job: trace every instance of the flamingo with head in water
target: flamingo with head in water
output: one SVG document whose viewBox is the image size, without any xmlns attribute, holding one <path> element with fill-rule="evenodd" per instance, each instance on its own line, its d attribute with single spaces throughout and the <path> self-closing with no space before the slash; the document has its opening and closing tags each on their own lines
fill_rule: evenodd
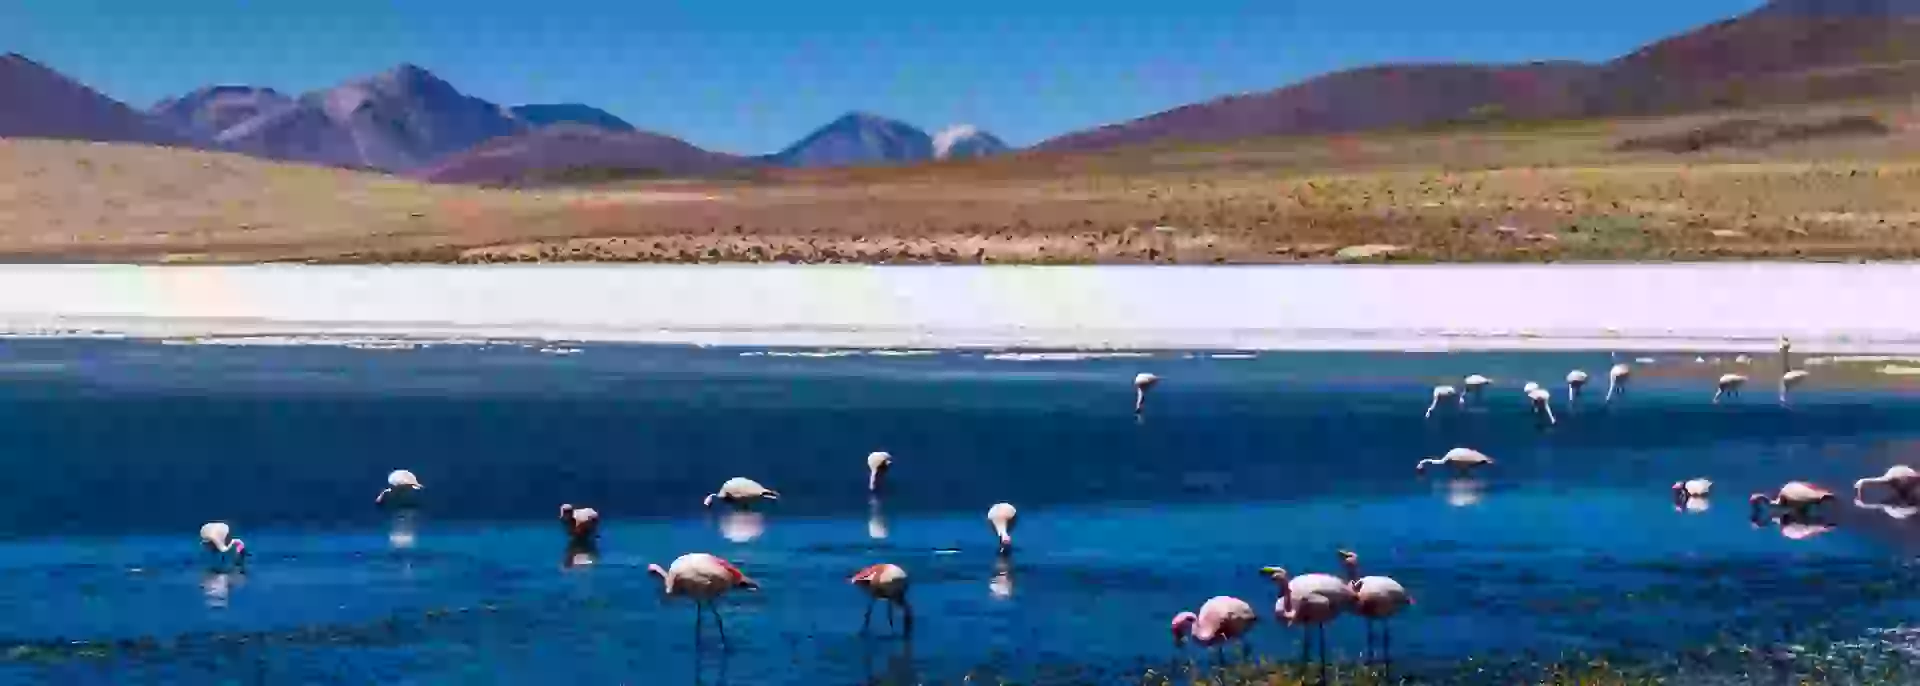
<svg viewBox="0 0 1920 686">
<path fill-rule="evenodd" d="M 219 555 L 224 558 L 230 555 L 232 563 L 238 566 L 244 566 L 248 549 L 243 539 L 231 536 L 231 528 L 226 522 L 208 522 L 201 527 L 199 534 L 202 546 L 208 551 Z"/>
<path fill-rule="evenodd" d="M 1430 418 L 1443 401 L 1454 401 L 1456 405 L 1464 403 L 1464 399 L 1455 387 L 1448 385 L 1435 386 L 1432 392 L 1432 402 L 1425 412 L 1425 416 Z"/>
<path fill-rule="evenodd" d="M 1463 378 L 1463 386 L 1465 393 L 1462 399 L 1463 403 L 1466 399 L 1466 396 L 1470 396 L 1475 402 L 1479 401 L 1486 387 L 1490 385 L 1491 381 L 1489 378 L 1478 374 L 1473 374 Z"/>
<path fill-rule="evenodd" d="M 1753 493 L 1749 500 L 1752 507 L 1752 519 L 1757 521 L 1762 518 L 1763 508 L 1784 508 L 1801 519 L 1805 519 L 1811 516 L 1811 511 L 1816 505 L 1833 500 L 1835 496 L 1827 489 L 1802 481 L 1793 481 L 1783 485 L 1772 498 L 1762 493 Z"/>
<path fill-rule="evenodd" d="M 1537 418 L 1542 418 L 1549 424 L 1557 423 L 1550 406 L 1551 394 L 1534 382 L 1528 382 L 1523 389 Z"/>
<path fill-rule="evenodd" d="M 999 541 L 999 554 L 1003 555 L 1010 554 L 1012 547 L 1012 539 L 1011 535 L 1017 518 L 1017 510 L 1012 504 L 1002 502 L 992 506 L 987 515 L 987 519 L 992 527 Z"/>
<path fill-rule="evenodd" d="M 889 452 L 877 451 L 869 454 L 867 458 L 867 464 L 869 468 L 869 492 L 878 492 L 882 485 L 883 479 L 890 469 L 893 460 Z"/>
<path fill-rule="evenodd" d="M 717 492 L 704 497 L 703 506 L 710 507 L 717 500 L 739 508 L 748 508 L 763 501 L 778 501 L 779 493 L 767 488 L 754 480 L 742 477 L 734 477 L 725 481 Z"/>
<path fill-rule="evenodd" d="M 894 564 L 882 563 L 869 566 L 856 573 L 849 579 L 850 583 L 860 588 L 869 595 L 869 600 L 862 626 L 862 633 L 866 632 L 871 622 L 871 613 L 875 602 L 884 601 L 888 602 L 887 615 L 889 627 L 893 627 L 896 608 L 904 615 L 905 633 L 911 634 L 913 626 L 913 610 L 907 599 L 908 577 L 904 569 Z"/>
<path fill-rule="evenodd" d="M 1494 464 L 1494 460 L 1488 456 L 1476 450 L 1462 447 L 1450 450 L 1441 457 L 1423 459 L 1416 463 L 1416 471 L 1423 474 L 1428 466 L 1447 466 L 1453 468 L 1456 473 L 1463 473 L 1469 470 Z"/>
<path fill-rule="evenodd" d="M 757 592 L 761 586 L 725 559 L 706 553 L 688 553 L 674 560 L 669 567 L 663 568 L 656 564 L 648 564 L 648 572 L 662 580 L 665 594 L 669 596 L 684 596 L 693 599 L 696 605 L 695 641 L 699 638 L 703 620 L 702 609 L 710 611 L 715 618 L 722 644 L 726 646 L 727 640 L 723 621 L 714 604 L 717 599 L 736 588 Z"/>
<path fill-rule="evenodd" d="M 1718 380 L 1712 402 L 1718 404 L 1723 397 L 1732 397 L 1737 396 L 1747 380 L 1747 376 L 1731 373 L 1721 375 Z"/>
<path fill-rule="evenodd" d="M 384 504 L 389 497 L 401 494 L 411 494 L 422 490 L 423 486 L 411 471 L 403 469 L 391 471 L 388 478 L 389 487 L 380 492 L 376 498 L 376 505 Z"/>
<path fill-rule="evenodd" d="M 1881 484 L 1887 486 L 1898 500 L 1906 504 L 1914 504 L 1920 501 L 1920 472 L 1906 465 L 1895 465 L 1887 469 L 1883 475 L 1859 479 L 1854 483 L 1856 500 L 1864 500 L 1865 486 L 1872 484 Z"/>
<path fill-rule="evenodd" d="M 1603 402 L 1610 403 L 1616 395 L 1624 396 L 1632 371 L 1630 366 L 1625 363 L 1619 363 L 1612 366 L 1609 371 L 1609 387 Z"/>
<path fill-rule="evenodd" d="M 1135 414 L 1143 414 L 1144 406 L 1148 392 L 1159 383 L 1160 379 L 1157 375 L 1150 373 L 1139 373 L 1134 379 L 1134 386 L 1136 390 L 1136 401 L 1134 407 Z"/>
<path fill-rule="evenodd" d="M 1582 370 L 1576 369 L 1569 372 L 1566 378 L 1568 393 L 1568 402 L 1572 403 L 1576 401 L 1581 390 L 1586 384 L 1589 378 L 1587 373 Z"/>
<path fill-rule="evenodd" d="M 570 504 L 561 504 L 559 512 L 559 520 L 567 534 L 571 543 L 582 544 L 590 543 L 596 538 L 601 517 L 594 508 L 577 508 Z"/>
</svg>

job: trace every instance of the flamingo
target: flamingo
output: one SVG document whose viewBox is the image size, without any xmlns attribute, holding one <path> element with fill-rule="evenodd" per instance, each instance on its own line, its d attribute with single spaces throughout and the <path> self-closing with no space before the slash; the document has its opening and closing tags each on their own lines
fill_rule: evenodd
<svg viewBox="0 0 1920 686">
<path fill-rule="evenodd" d="M 422 490 L 423 486 L 411 471 L 403 469 L 391 471 L 388 477 L 389 488 L 383 490 L 376 496 L 376 505 L 384 504 L 389 495 L 409 494 Z"/>
<path fill-rule="evenodd" d="M 1707 503 L 1706 499 L 1710 493 L 1712 485 L 1711 481 L 1705 478 L 1695 478 L 1684 481 L 1673 483 L 1672 490 L 1676 511 L 1690 511 L 1697 512 L 1705 510 Z"/>
<path fill-rule="evenodd" d="M 1441 457 L 1424 459 L 1416 463 L 1416 471 L 1423 474 L 1428 466 L 1450 466 L 1458 473 L 1483 466 L 1494 464 L 1494 460 L 1481 452 L 1467 448 L 1461 447 L 1450 450 Z"/>
<path fill-rule="evenodd" d="M 1134 386 L 1136 390 L 1136 400 L 1134 411 L 1136 415 L 1143 413 L 1145 400 L 1149 390 L 1159 383 L 1160 379 L 1157 375 L 1150 373 L 1138 373 L 1134 379 Z"/>
<path fill-rule="evenodd" d="M 1553 414 L 1550 406 L 1551 394 L 1536 384 L 1529 382 L 1530 389 L 1525 392 L 1537 417 L 1544 416 L 1548 424 L 1556 424 L 1557 421 Z"/>
<path fill-rule="evenodd" d="M 1723 396 L 1730 397 L 1738 395 L 1740 389 L 1747 380 L 1747 376 L 1731 373 L 1721 375 L 1717 383 L 1717 388 L 1712 402 L 1716 404 L 1720 402 Z"/>
<path fill-rule="evenodd" d="M 769 489 L 754 480 L 742 477 L 734 477 L 725 481 L 717 492 L 709 495 L 702 501 L 704 506 L 711 507 L 716 499 L 739 508 L 748 508 L 762 501 L 776 501 L 780 498 L 778 492 Z"/>
<path fill-rule="evenodd" d="M 1809 375 L 1807 371 L 1791 369 L 1791 342 L 1787 337 L 1783 336 L 1779 338 L 1778 347 L 1782 373 L 1779 386 L 1779 399 L 1782 404 L 1787 403 L 1789 391 L 1800 383 Z"/>
<path fill-rule="evenodd" d="M 1467 395 L 1472 397 L 1474 401 L 1478 402 L 1484 390 L 1491 382 L 1490 378 L 1477 374 L 1467 376 L 1463 380 L 1463 385 Z"/>
<path fill-rule="evenodd" d="M 1913 503 L 1920 498 L 1920 472 L 1906 465 L 1895 465 L 1887 469 L 1882 476 L 1858 479 L 1854 484 L 1856 500 L 1864 500 L 1864 488 L 1870 484 L 1882 484 L 1888 486 L 1893 492 L 1897 499 L 1904 503 Z"/>
<path fill-rule="evenodd" d="M 1588 381 L 1589 377 L 1587 373 L 1582 370 L 1576 369 L 1568 373 L 1566 379 L 1568 390 L 1568 399 L 1569 403 L 1575 402 L 1581 390 Z"/>
<path fill-rule="evenodd" d="M 1290 578 L 1286 569 L 1277 566 L 1261 567 L 1260 572 L 1274 582 L 1280 591 L 1275 607 L 1276 616 L 1290 627 L 1301 624 L 1313 625 L 1319 638 L 1321 663 L 1326 663 L 1325 625 L 1353 606 L 1357 600 L 1357 595 L 1350 586 L 1332 575 L 1312 573 Z M 1302 632 L 1302 664 L 1308 660 L 1309 634 Z"/>
<path fill-rule="evenodd" d="M 1763 506 L 1786 508 L 1790 511 L 1804 516 L 1808 514 L 1815 505 L 1832 500 L 1835 496 L 1828 490 L 1806 482 L 1794 481 L 1783 485 L 1774 497 L 1770 498 L 1762 493 L 1753 493 L 1749 500 L 1752 506 L 1753 520 L 1761 519 Z"/>
<path fill-rule="evenodd" d="M 1455 387 L 1448 385 L 1434 386 L 1432 393 L 1432 402 L 1424 415 L 1429 418 L 1443 400 L 1455 399 L 1458 404 L 1464 404 L 1464 399 Z"/>
<path fill-rule="evenodd" d="M 594 508 L 577 508 L 570 504 L 561 504 L 558 518 L 566 531 L 571 542 L 580 543 L 587 543 L 596 537 L 601 517 Z"/>
<path fill-rule="evenodd" d="M 869 468 L 869 492 L 879 492 L 884 477 L 891 467 L 892 459 L 890 453 L 883 451 L 871 452 L 867 457 L 867 464 Z"/>
<path fill-rule="evenodd" d="M 247 552 L 245 541 L 236 537 L 230 539 L 231 529 L 227 522 L 207 522 L 202 526 L 199 533 L 201 543 L 206 550 L 224 556 L 231 555 L 236 566 L 244 566 Z"/>
<path fill-rule="evenodd" d="M 1390 626 L 1389 619 L 1414 601 L 1399 582 L 1387 576 L 1359 576 L 1359 557 L 1351 551 L 1341 550 L 1338 554 L 1347 573 L 1348 583 L 1356 595 L 1355 613 L 1366 619 L 1368 650 L 1373 648 L 1373 626 L 1377 620 L 1382 626 L 1382 654 L 1390 662 Z"/>
<path fill-rule="evenodd" d="M 883 563 L 867 566 L 849 578 L 849 582 L 865 591 L 870 597 L 862 627 L 863 634 L 869 628 L 874 601 L 885 600 L 888 604 L 887 616 L 889 627 L 894 627 L 894 614 L 896 605 L 903 614 L 906 633 L 911 634 L 913 625 L 913 612 L 906 596 L 908 588 L 908 575 L 904 569 L 894 564 Z"/>
<path fill-rule="evenodd" d="M 1231 596 L 1216 596 L 1203 604 L 1197 614 L 1193 612 L 1181 612 L 1173 618 L 1171 627 L 1176 645 L 1180 645 L 1188 634 L 1199 644 L 1205 647 L 1221 646 L 1224 658 L 1224 644 L 1229 641 L 1240 640 L 1251 631 L 1257 621 L 1257 614 L 1248 602 Z M 1243 640 L 1242 644 L 1243 652 L 1248 648 Z"/>
<path fill-rule="evenodd" d="M 1632 371 L 1630 366 L 1625 363 L 1619 363 L 1612 366 L 1609 372 L 1609 384 L 1608 391 L 1604 399 L 1604 403 L 1610 403 L 1617 394 L 1624 396 Z"/>
<path fill-rule="evenodd" d="M 662 580 L 665 594 L 669 596 L 681 595 L 691 597 L 696 603 L 695 641 L 698 641 L 703 621 L 702 608 L 709 610 L 715 618 L 723 647 L 727 642 L 723 621 L 714 604 L 717 599 L 735 587 L 754 592 L 760 590 L 760 585 L 729 562 L 719 557 L 704 553 L 690 553 L 679 557 L 664 569 L 657 564 L 648 564 L 648 572 Z"/>
<path fill-rule="evenodd" d="M 1011 553 L 1012 543 L 1011 533 L 1016 522 L 1017 512 L 1016 508 L 1011 504 L 1002 502 L 994 505 L 988 511 L 987 518 L 999 540 L 999 554 L 1004 555 Z"/>
</svg>

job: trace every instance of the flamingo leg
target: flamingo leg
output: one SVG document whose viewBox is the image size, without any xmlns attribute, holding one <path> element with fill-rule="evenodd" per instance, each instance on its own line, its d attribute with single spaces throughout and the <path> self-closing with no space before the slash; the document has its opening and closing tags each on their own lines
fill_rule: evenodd
<svg viewBox="0 0 1920 686">
<path fill-rule="evenodd" d="M 1300 659 L 1301 669 L 1305 670 L 1309 660 L 1309 656 L 1310 652 L 1309 648 L 1312 636 L 1311 627 L 1301 626 Z"/>
<path fill-rule="evenodd" d="M 728 647 L 729 643 L 724 628 L 724 622 L 714 603 L 707 606 L 714 616 L 723 647 Z"/>
<path fill-rule="evenodd" d="M 902 622 L 904 629 L 904 635 L 910 637 L 912 632 L 914 615 L 911 606 L 903 596 L 899 600 L 902 616 Z"/>
<path fill-rule="evenodd" d="M 893 600 L 888 598 L 887 605 L 887 616 L 890 630 L 896 628 L 895 620 L 896 608 Z"/>
<path fill-rule="evenodd" d="M 1391 634 L 1390 629 L 1391 625 L 1391 621 L 1382 621 L 1382 635 L 1381 646 L 1383 658 L 1383 663 L 1390 666 L 1391 662 L 1390 639 Z"/>
<path fill-rule="evenodd" d="M 702 638 L 704 621 L 704 614 L 700 603 L 696 600 L 695 613 L 696 620 L 694 628 L 694 642 L 697 651 L 700 644 L 700 639 Z"/>
<path fill-rule="evenodd" d="M 870 628 L 872 612 L 876 599 L 870 598 L 869 604 L 866 608 L 861 631 L 864 635 Z"/>
</svg>

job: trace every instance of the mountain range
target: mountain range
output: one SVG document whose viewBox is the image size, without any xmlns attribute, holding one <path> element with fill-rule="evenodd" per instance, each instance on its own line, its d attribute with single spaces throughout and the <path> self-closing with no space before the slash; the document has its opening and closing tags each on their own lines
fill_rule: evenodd
<svg viewBox="0 0 1920 686">
<path fill-rule="evenodd" d="M 137 111 L 20 55 L 0 55 L 0 136 L 131 142 L 224 150 L 277 160 L 379 170 L 438 181 L 508 183 L 524 180 L 725 173 L 742 168 L 905 164 L 1003 154 L 1011 150 L 1001 139 L 970 126 L 956 125 L 933 135 L 903 122 L 864 112 L 845 114 L 774 154 L 749 157 L 707 151 L 680 139 L 645 131 L 605 111 L 580 103 L 504 106 L 466 94 L 421 67 L 408 64 L 317 91 L 292 96 L 263 86 L 211 85 Z M 1920 0 L 1773 0 L 1755 11 L 1666 38 L 1604 63 L 1542 62 L 1523 64 L 1388 64 L 1333 72 L 1270 91 L 1227 96 L 1089 130 L 1063 134 L 1032 147 L 1041 152 L 1081 152 L 1165 142 L 1218 142 L 1250 137 L 1354 132 L 1468 122 L 1660 114 L 1704 109 L 1909 95 L 1920 91 Z"/>
</svg>

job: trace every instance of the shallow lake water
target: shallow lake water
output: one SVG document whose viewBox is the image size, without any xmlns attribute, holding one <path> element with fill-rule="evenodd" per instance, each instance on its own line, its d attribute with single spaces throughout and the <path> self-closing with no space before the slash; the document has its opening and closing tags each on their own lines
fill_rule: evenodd
<svg viewBox="0 0 1920 686">
<path fill-rule="evenodd" d="M 821 684 L 896 682 L 1126 683 L 1176 660 L 1166 620 L 1220 593 L 1241 596 L 1262 612 L 1252 647 L 1279 660 L 1297 656 L 1298 634 L 1272 621 L 1273 589 L 1257 568 L 1337 572 L 1336 549 L 1358 550 L 1368 573 L 1397 577 L 1418 601 L 1393 622 L 1393 656 L 1408 676 L 1454 669 L 1464 660 L 1522 660 L 1576 653 L 1655 661 L 1704 645 L 1861 640 L 1913 616 L 1915 520 L 1852 504 L 1851 481 L 1920 459 L 1920 394 L 1824 385 L 1817 372 L 1785 408 L 1772 397 L 1772 358 L 1755 360 L 1747 393 L 1718 406 L 1708 402 L 1719 367 L 1695 364 L 1691 353 L 1654 354 L 1655 366 L 1686 371 L 1637 377 L 1625 399 L 1602 405 L 1610 353 L 1308 353 L 1019 356 L 978 351 L 834 353 L 646 346 L 454 345 L 378 350 L 322 346 L 167 345 L 137 341 L 11 340 L 0 352 L 0 681 L 19 683 L 670 683 Z M 695 636 L 692 604 L 664 597 L 645 567 L 696 550 L 728 557 L 765 586 L 721 601 L 731 650 Z M 1798 478 L 1841 490 L 1830 531 L 1799 539 L 1749 521 L 1746 495 Z M 859 635 L 864 597 L 846 582 L 853 570 L 884 560 L 908 569 L 918 620 L 910 642 L 884 627 Z M 562 501 L 596 507 L 606 518 L 596 564 L 572 566 L 552 517 Z M 194 535 L 207 520 L 230 521 L 253 553 L 245 574 L 210 572 Z M 705 510 L 700 498 L 737 474 L 779 489 L 783 498 L 748 515 Z M 1481 449 L 1499 462 L 1471 479 L 1414 474 L 1414 461 L 1459 446 Z M 1475 372 L 1496 380 L 1479 402 L 1423 420 L 1431 388 Z M 391 514 L 372 505 L 388 470 L 405 467 L 425 483 L 419 510 Z M 1001 560 L 983 513 L 999 500 L 1020 506 L 1015 553 Z M 1668 486 L 1701 475 L 1717 482 L 1704 511 L 1676 510 Z M 883 498 L 869 500 L 864 457 L 870 450 L 889 450 L 897 461 Z M 1518 390 L 1530 378 L 1553 390 L 1557 425 L 1540 426 Z M 1362 625 L 1343 619 L 1328 632 L 1336 660 L 1359 657 Z M 1135 371 L 1161 374 L 1142 420 L 1131 414 Z M 1597 377 L 1576 406 L 1558 380 L 1575 367 Z"/>
</svg>

